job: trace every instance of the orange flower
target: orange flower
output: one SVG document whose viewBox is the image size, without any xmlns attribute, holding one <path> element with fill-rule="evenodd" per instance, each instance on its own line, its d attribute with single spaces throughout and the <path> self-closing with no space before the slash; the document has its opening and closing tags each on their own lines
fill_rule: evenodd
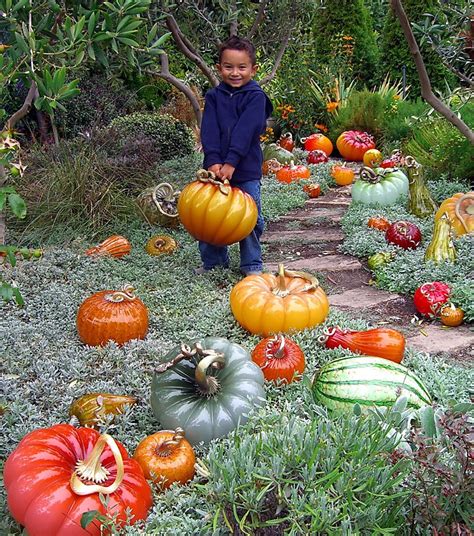
<svg viewBox="0 0 474 536">
<path fill-rule="evenodd" d="M 339 103 L 337 102 L 331 101 L 327 103 L 326 107 L 327 111 L 331 113 L 336 111 L 337 107 L 338 109 Z"/>
<path fill-rule="evenodd" d="M 400 100 L 401 96 L 400 98 L 400 95 L 396 94 L 391 97 L 395 100 Z"/>
<path fill-rule="evenodd" d="M 347 40 L 353 40 L 353 37 L 349 36 L 343 36 L 342 39 Z"/>
</svg>

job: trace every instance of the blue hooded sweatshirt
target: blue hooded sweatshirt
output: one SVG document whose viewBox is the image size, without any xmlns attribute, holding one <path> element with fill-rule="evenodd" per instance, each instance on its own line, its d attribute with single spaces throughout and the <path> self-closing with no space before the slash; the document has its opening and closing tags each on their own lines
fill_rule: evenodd
<svg viewBox="0 0 474 536">
<path fill-rule="evenodd" d="M 211 165 L 228 163 L 236 168 L 232 178 L 233 184 L 260 179 L 263 157 L 260 145 L 260 134 L 264 133 L 266 126 L 266 120 L 272 113 L 273 107 L 268 97 L 255 81 L 251 80 L 241 88 L 234 88 L 222 82 L 216 87 L 207 92 L 201 128 L 201 140 L 204 152 L 204 159 L 203 168 L 208 169 Z"/>
</svg>

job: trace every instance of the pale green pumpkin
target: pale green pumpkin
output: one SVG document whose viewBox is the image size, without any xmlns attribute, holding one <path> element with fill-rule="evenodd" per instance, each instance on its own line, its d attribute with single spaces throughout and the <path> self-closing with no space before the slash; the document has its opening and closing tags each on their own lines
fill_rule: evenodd
<svg viewBox="0 0 474 536">
<path fill-rule="evenodd" d="M 360 176 L 356 182 L 352 185 L 351 193 L 353 201 L 360 202 L 364 204 L 371 205 L 380 204 L 378 205 L 389 206 L 395 204 L 399 199 L 407 196 L 409 189 L 408 177 L 398 169 L 389 169 L 377 168 L 375 171 L 367 167 L 363 167 L 360 172 Z"/>
</svg>

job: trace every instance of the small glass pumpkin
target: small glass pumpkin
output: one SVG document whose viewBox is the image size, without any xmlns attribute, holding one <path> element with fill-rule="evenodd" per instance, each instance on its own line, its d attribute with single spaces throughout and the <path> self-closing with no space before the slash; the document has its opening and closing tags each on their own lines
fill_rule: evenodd
<svg viewBox="0 0 474 536">
<path fill-rule="evenodd" d="M 177 244 L 175 240 L 171 236 L 167 235 L 155 235 L 149 239 L 145 247 L 146 252 L 150 255 L 155 256 L 166 254 L 170 254 L 174 252 L 177 248 Z"/>
<path fill-rule="evenodd" d="M 136 201 L 139 214 L 146 222 L 152 225 L 159 225 L 167 227 L 174 227 L 178 226 L 179 222 L 177 207 L 177 202 L 181 191 L 175 189 L 170 183 L 161 183 L 156 186 L 146 189 L 139 195 Z"/>
</svg>

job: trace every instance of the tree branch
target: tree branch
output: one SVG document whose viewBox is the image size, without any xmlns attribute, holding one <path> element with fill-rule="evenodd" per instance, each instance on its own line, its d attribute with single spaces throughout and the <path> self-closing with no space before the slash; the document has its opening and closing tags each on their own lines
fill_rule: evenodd
<svg viewBox="0 0 474 536">
<path fill-rule="evenodd" d="M 238 31 L 238 27 L 237 8 L 236 1 L 234 0 L 232 3 L 231 9 L 232 13 L 232 19 L 230 23 L 229 32 L 229 37 L 236 36 Z"/>
<path fill-rule="evenodd" d="M 218 86 L 219 81 L 210 68 L 196 50 L 182 33 L 176 21 L 172 15 L 168 15 L 166 18 L 166 24 L 171 33 L 178 48 L 187 58 L 197 65 L 197 66 L 210 82 L 213 87 Z"/>
<path fill-rule="evenodd" d="M 275 57 L 275 60 L 271 72 L 265 77 L 259 81 L 260 85 L 264 85 L 271 81 L 275 76 L 276 72 L 279 67 L 286 49 L 288 45 L 292 30 L 292 27 L 289 27 L 286 34 L 283 39 Z"/>
<path fill-rule="evenodd" d="M 265 11 L 266 7 L 269 2 L 269 0 L 262 0 L 259 5 L 259 9 L 256 16 L 251 28 L 247 36 L 247 39 L 252 40 L 256 33 L 258 29 L 258 28 L 264 19 L 265 17 Z"/>
<path fill-rule="evenodd" d="M 33 80 L 30 88 L 23 104 L 20 109 L 13 113 L 11 117 L 7 120 L 4 128 L 7 130 L 12 131 L 15 125 L 24 117 L 28 114 L 34 101 L 39 95 L 37 89 L 36 83 Z"/>
<path fill-rule="evenodd" d="M 391 0 L 391 6 L 395 13 L 400 23 L 404 33 L 416 66 L 420 82 L 422 97 L 438 112 L 443 116 L 452 124 L 474 145 L 474 132 L 448 107 L 439 99 L 433 93 L 430 80 L 416 40 L 407 17 L 400 0 Z"/>
<path fill-rule="evenodd" d="M 200 127 L 202 118 L 202 114 L 199 102 L 196 96 L 191 89 L 181 80 L 172 75 L 169 70 L 169 63 L 167 53 L 160 54 L 161 67 L 161 71 L 157 72 L 153 71 L 145 71 L 151 75 L 158 76 L 174 86 L 186 96 L 191 104 L 195 115 L 198 126 Z"/>
</svg>

